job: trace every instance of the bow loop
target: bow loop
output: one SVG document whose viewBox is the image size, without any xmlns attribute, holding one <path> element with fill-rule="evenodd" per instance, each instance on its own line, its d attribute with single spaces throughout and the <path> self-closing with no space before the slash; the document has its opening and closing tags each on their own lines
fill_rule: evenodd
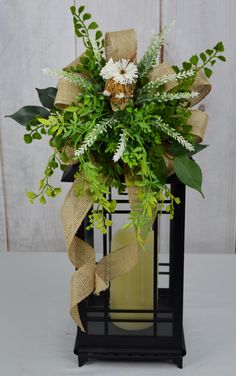
<svg viewBox="0 0 236 376">
<path fill-rule="evenodd" d="M 127 29 L 129 30 L 124 30 L 112 32 L 107 32 L 105 35 L 105 50 L 106 58 L 108 61 L 111 57 L 115 62 L 123 58 L 131 61 L 136 63 L 137 49 L 137 44 L 136 33 L 134 29 Z"/>
</svg>

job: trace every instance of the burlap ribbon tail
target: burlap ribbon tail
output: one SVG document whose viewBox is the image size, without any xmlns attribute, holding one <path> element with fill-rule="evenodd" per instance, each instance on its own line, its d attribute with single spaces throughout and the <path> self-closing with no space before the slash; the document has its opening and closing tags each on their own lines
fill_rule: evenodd
<svg viewBox="0 0 236 376">
<path fill-rule="evenodd" d="M 89 295 L 93 293 L 98 294 L 103 290 L 107 289 L 111 280 L 131 270 L 136 264 L 138 260 L 139 248 L 139 244 L 134 241 L 102 258 L 98 263 L 96 263 L 95 250 L 88 243 L 76 236 L 78 230 L 83 220 L 94 203 L 89 193 L 89 188 L 82 172 L 74 181 L 64 201 L 61 212 L 61 215 L 68 252 L 68 256 L 76 269 L 72 275 L 71 282 L 71 305 L 70 312 L 73 319 L 84 332 L 78 309 L 78 304 Z M 128 59 L 135 62 L 137 54 L 137 42 L 134 29 L 106 33 L 105 40 L 105 51 L 107 60 L 111 57 L 115 60 L 123 58 Z M 62 78 L 58 83 L 58 90 L 55 101 L 56 108 L 64 108 L 77 101 L 77 97 L 80 92 L 79 87 Z M 192 132 L 197 143 L 202 142 L 207 125 L 208 115 L 204 112 L 197 109 L 192 109 L 189 122 L 192 126 Z M 192 99 L 191 105 L 194 105 L 200 101 L 209 93 L 211 86 L 204 73 L 205 72 L 199 71 L 193 84 L 191 89 L 199 92 L 199 97 Z M 152 70 L 149 76 L 149 80 L 155 80 L 160 77 L 174 73 L 173 69 L 168 63 L 164 62 L 155 66 Z M 133 189 L 128 189 L 129 200 L 132 210 L 136 210 L 134 204 L 138 199 L 137 192 L 134 186 Z M 173 169 L 171 156 L 167 154 L 164 159 L 170 174 Z M 83 197 L 79 198 L 75 195 L 78 185 L 83 187 Z M 166 84 L 165 89 L 167 91 L 171 90 L 178 82 L 173 81 Z M 74 66 L 79 64 L 80 58 L 76 58 L 69 66 Z"/>
</svg>

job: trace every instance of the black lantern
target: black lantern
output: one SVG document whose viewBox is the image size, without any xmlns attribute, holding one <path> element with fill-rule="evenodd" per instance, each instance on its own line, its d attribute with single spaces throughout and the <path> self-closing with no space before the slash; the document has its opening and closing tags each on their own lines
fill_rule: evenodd
<svg viewBox="0 0 236 376">
<path fill-rule="evenodd" d="M 183 288 L 184 254 L 185 206 L 185 185 L 178 181 L 177 176 L 173 175 L 168 180 L 173 195 L 180 198 L 180 204 L 175 206 L 175 214 L 169 225 L 169 250 L 165 262 L 159 261 L 158 252 L 158 215 L 153 225 L 154 238 L 153 249 L 153 274 L 152 305 L 151 309 L 126 309 L 122 307 L 118 309 L 110 307 L 110 288 L 103 292 L 98 296 L 92 294 L 79 304 L 79 310 L 81 319 L 86 332 L 82 332 L 78 327 L 74 351 L 78 358 L 79 367 L 83 365 L 89 358 L 132 360 L 146 360 L 173 361 L 178 367 L 182 369 L 183 357 L 186 353 L 183 329 Z M 96 248 L 93 230 L 87 231 L 88 215 L 80 227 L 78 236 Z M 102 252 L 105 257 L 111 249 L 113 225 L 107 234 L 102 235 Z M 62 182 L 72 182 L 77 168 L 76 164 L 67 168 L 62 177 Z M 129 211 L 121 208 L 128 203 L 127 196 L 123 196 L 117 200 L 118 208 L 114 214 L 119 216 Z M 122 324 L 149 323 L 147 329 L 128 330 L 118 327 Z M 162 275 L 167 279 L 167 284 L 163 287 L 158 286 L 158 280 Z M 141 313 L 145 318 L 134 318 Z M 163 210 L 162 215 L 168 214 Z M 108 199 L 112 199 L 111 192 Z M 106 214 L 111 218 L 111 214 Z"/>
</svg>

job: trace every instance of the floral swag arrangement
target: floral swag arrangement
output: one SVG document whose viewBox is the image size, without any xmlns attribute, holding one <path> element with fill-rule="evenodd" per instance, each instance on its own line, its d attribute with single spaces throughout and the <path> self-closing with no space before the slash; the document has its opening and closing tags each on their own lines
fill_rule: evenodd
<svg viewBox="0 0 236 376">
<path fill-rule="evenodd" d="M 78 164 L 74 182 L 64 202 L 62 209 L 62 219 L 70 260 L 77 269 L 72 275 L 71 288 L 71 315 L 81 329 L 84 330 L 77 307 L 78 303 L 91 293 L 98 294 L 109 286 L 109 282 L 114 278 L 132 269 L 137 262 L 140 249 L 155 217 L 164 208 L 173 218 L 175 205 L 179 204 L 179 198 L 172 195 L 167 184 L 167 177 L 175 173 L 180 181 L 201 193 L 202 175 L 200 167 L 193 159 L 193 155 L 205 148 L 201 143 L 207 126 L 208 116 L 205 112 L 190 108 L 199 102 L 209 93 L 211 86 L 208 80 L 212 73 L 211 67 L 219 60 L 225 61 L 223 42 L 218 42 L 214 48 L 193 56 L 180 67 L 170 65 L 166 62 L 158 63 L 167 28 L 153 37 L 148 48 L 139 62 L 136 61 L 137 47 L 136 35 L 133 29 L 106 33 L 104 40 L 96 22 L 91 22 L 91 15 L 85 12 L 85 7 L 81 6 L 77 9 L 71 6 L 76 36 L 83 40 L 85 51 L 82 55 L 62 70 L 52 69 L 44 69 L 44 73 L 61 76 L 57 88 L 37 89 L 42 106 L 26 106 L 9 116 L 25 127 L 24 141 L 29 144 L 34 140 L 40 140 L 44 134 L 50 137 L 49 144 L 54 150 L 45 168 L 44 177 L 40 180 L 38 193 L 26 192 L 31 203 L 38 199 L 44 205 L 47 197 L 56 197 L 62 189 L 50 185 L 49 178 L 59 166 L 64 171 L 67 165 Z M 90 211 L 88 229 L 95 227 L 105 233 L 112 222 L 106 218 L 106 213 L 114 213 L 117 201 L 110 201 L 106 198 L 111 186 L 121 191 L 128 190 L 130 206 L 130 223 L 125 225 L 135 227 L 137 241 L 133 239 L 128 245 L 108 255 L 96 264 L 94 248 L 75 235 L 86 214 Z M 171 202 L 165 206 L 165 200 Z"/>
</svg>

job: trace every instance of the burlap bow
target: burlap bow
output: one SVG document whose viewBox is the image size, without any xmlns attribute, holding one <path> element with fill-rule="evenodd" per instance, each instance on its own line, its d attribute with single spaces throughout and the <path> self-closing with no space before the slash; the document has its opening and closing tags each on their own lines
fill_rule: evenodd
<svg viewBox="0 0 236 376">
<path fill-rule="evenodd" d="M 78 309 L 78 303 L 93 293 L 98 294 L 103 290 L 107 289 L 111 280 L 131 270 L 137 263 L 140 249 L 138 243 L 133 241 L 125 246 L 109 254 L 96 263 L 95 251 L 90 245 L 83 240 L 77 237 L 76 234 L 83 220 L 93 204 L 84 176 L 80 174 L 73 183 L 71 188 L 66 197 L 61 210 L 61 216 L 70 260 L 77 270 L 73 273 L 71 283 L 71 305 L 70 312 L 72 317 L 79 327 L 84 331 Z M 106 33 L 105 40 L 105 51 L 107 59 L 112 58 L 116 61 L 122 58 L 128 59 L 135 62 L 137 54 L 137 43 L 135 31 L 131 29 L 116 32 Z M 55 106 L 60 109 L 68 106 L 73 102 L 77 103 L 77 97 L 80 92 L 79 87 L 68 81 L 62 78 L 58 83 L 58 90 L 55 102 Z M 202 142 L 207 125 L 208 115 L 200 110 L 193 109 L 189 120 L 196 142 Z M 194 105 L 203 99 L 211 90 L 211 86 L 204 73 L 205 72 L 199 71 L 191 88 L 200 93 L 197 98 L 192 99 L 191 104 Z M 155 80 L 160 77 L 174 73 L 173 69 L 167 62 L 154 66 L 149 75 L 149 80 Z M 137 189 L 131 186 L 128 190 L 129 200 L 132 210 L 137 210 L 136 203 L 138 199 Z M 165 161 L 170 175 L 173 171 L 172 158 L 171 154 L 165 154 Z M 83 187 L 83 197 L 79 198 L 75 195 L 78 184 Z M 166 91 L 171 90 L 178 82 L 168 82 L 165 87 Z M 80 63 L 80 57 L 79 57 L 68 66 L 74 66 Z"/>
</svg>

